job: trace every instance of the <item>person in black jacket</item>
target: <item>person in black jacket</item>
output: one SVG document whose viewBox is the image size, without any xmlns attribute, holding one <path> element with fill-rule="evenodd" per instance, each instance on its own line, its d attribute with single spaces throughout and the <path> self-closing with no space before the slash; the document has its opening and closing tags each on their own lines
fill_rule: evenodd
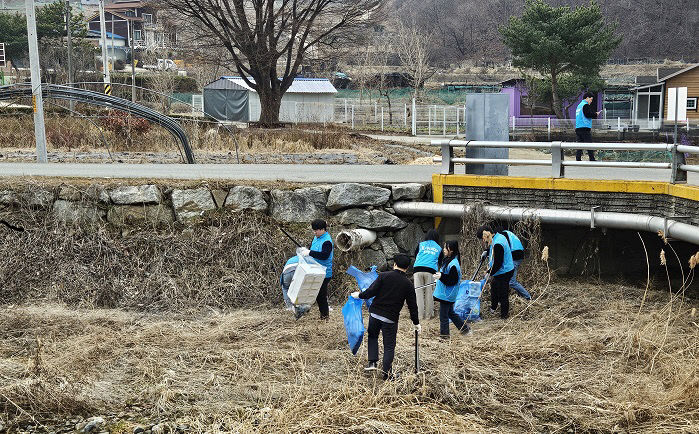
<svg viewBox="0 0 699 434">
<path fill-rule="evenodd" d="M 370 314 L 368 329 L 368 364 L 364 370 L 376 370 L 379 355 L 378 344 L 379 331 L 383 336 L 384 353 L 382 367 L 384 379 L 392 378 L 392 365 L 394 357 L 400 312 L 405 302 L 407 303 L 411 319 L 414 325 L 414 330 L 419 333 L 421 329 L 418 316 L 418 311 L 414 286 L 405 274 L 410 265 L 410 258 L 405 255 L 395 255 L 393 271 L 382 272 L 369 288 L 363 292 L 354 292 L 350 295 L 356 299 L 368 299 L 374 297 L 369 310 Z"/>
</svg>

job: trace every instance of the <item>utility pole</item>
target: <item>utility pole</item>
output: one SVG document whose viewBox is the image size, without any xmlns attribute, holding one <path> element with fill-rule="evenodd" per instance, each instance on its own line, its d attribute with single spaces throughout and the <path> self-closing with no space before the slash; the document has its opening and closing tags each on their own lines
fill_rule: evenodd
<svg viewBox="0 0 699 434">
<path fill-rule="evenodd" d="M 43 163 L 47 163 L 47 152 L 43 105 L 42 91 L 37 36 L 34 0 L 25 0 L 26 14 L 28 34 L 29 53 L 31 76 L 32 96 L 34 119 L 34 127 L 37 156 L 37 161 Z"/>
<path fill-rule="evenodd" d="M 136 101 L 135 73 L 135 64 L 136 66 L 134 43 L 134 34 L 135 30 L 134 25 L 134 21 L 132 20 L 127 21 L 127 25 L 129 29 L 129 40 L 131 51 L 131 55 L 132 59 L 131 60 L 132 70 L 131 75 L 132 83 L 132 102 L 135 103 Z"/>
<path fill-rule="evenodd" d="M 66 19 L 67 41 L 67 54 L 68 76 L 68 80 L 72 87 L 74 82 L 72 62 L 72 50 L 71 21 L 71 9 L 70 0 L 66 0 Z M 75 102 L 71 99 L 69 102 L 69 106 L 71 113 L 71 117 L 75 109 Z"/>
<path fill-rule="evenodd" d="M 102 52 L 103 68 L 104 90 L 105 94 L 111 95 L 111 81 L 109 68 L 107 58 L 106 24 L 105 21 L 104 0 L 99 0 L 100 25 L 101 31 Z"/>
</svg>

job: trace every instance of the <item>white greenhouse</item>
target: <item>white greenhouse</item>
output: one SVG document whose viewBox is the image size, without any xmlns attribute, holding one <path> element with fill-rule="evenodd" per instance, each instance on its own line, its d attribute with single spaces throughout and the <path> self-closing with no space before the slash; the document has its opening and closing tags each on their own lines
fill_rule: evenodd
<svg viewBox="0 0 699 434">
<path fill-rule="evenodd" d="M 283 96 L 281 104 L 279 118 L 280 122 L 324 123 L 334 121 L 334 101 L 337 91 L 329 80 L 317 78 L 295 78 L 292 84 Z M 246 122 L 254 122 L 259 121 L 261 110 L 259 95 L 240 77 L 222 77 L 206 85 L 203 90 L 204 110 L 206 114 L 219 120 Z"/>
</svg>

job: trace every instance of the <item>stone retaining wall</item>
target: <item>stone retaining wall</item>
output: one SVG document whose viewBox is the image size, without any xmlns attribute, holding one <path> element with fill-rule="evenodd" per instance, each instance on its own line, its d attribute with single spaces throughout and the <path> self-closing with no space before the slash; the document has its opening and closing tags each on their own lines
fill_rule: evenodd
<svg viewBox="0 0 699 434">
<path fill-rule="evenodd" d="M 181 188 L 154 184 L 140 185 L 104 185 L 95 183 L 86 187 L 66 184 L 51 188 L 37 186 L 0 190 L 0 218 L 13 220 L 13 210 L 20 206 L 49 211 L 56 220 L 67 224 L 88 225 L 106 225 L 117 230 L 145 224 L 161 227 L 184 228 L 209 212 L 253 211 L 267 214 L 279 222 L 304 223 L 317 218 L 329 219 L 329 231 L 334 236 L 344 228 L 363 228 L 377 231 L 377 241 L 360 253 L 365 263 L 381 265 L 399 252 L 413 253 L 418 243 L 424 239 L 424 233 L 434 225 L 432 219 L 418 218 L 399 218 L 393 214 L 392 203 L 397 200 L 429 201 L 431 193 L 430 185 L 418 184 L 374 185 L 351 183 L 328 185 L 316 185 L 289 190 L 260 188 L 244 185 L 216 188 L 203 185 L 193 188 Z M 22 222 L 15 219 L 14 223 L 21 226 Z"/>
</svg>

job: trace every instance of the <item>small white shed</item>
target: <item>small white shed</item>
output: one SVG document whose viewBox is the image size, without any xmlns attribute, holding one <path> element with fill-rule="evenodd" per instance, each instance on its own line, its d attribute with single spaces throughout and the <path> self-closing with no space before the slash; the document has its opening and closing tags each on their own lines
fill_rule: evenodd
<svg viewBox="0 0 699 434">
<path fill-rule="evenodd" d="M 334 101 L 337 91 L 328 79 L 312 78 L 295 78 L 292 84 L 283 96 L 280 109 L 279 120 L 285 122 L 320 123 L 334 121 Z M 204 103 L 204 109 L 207 114 L 219 120 L 227 120 L 256 122 L 260 119 L 261 107 L 259 97 L 256 91 L 249 86 L 241 77 L 223 77 L 205 86 L 203 91 Z"/>
</svg>

